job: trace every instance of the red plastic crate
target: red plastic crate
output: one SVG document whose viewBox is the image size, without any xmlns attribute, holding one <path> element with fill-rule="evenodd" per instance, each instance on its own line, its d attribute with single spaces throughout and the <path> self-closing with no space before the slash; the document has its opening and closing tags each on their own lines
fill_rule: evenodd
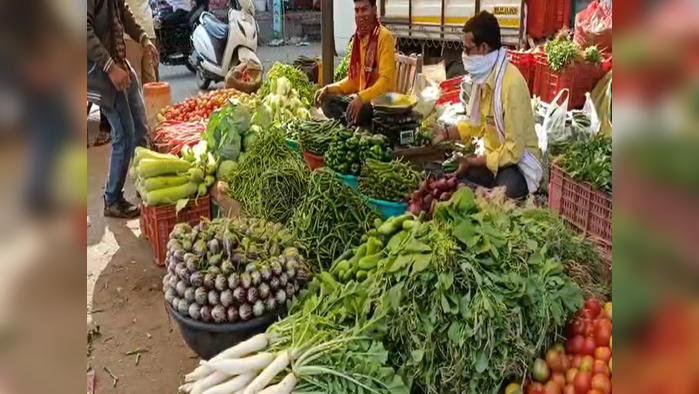
<svg viewBox="0 0 699 394">
<path fill-rule="evenodd" d="M 551 103 L 562 89 L 568 89 L 570 94 L 569 103 L 569 109 L 582 109 L 585 103 L 586 97 L 586 93 L 591 92 L 604 75 L 604 69 L 602 64 L 580 63 L 575 63 L 570 65 L 561 71 L 553 71 L 548 67 L 546 54 L 541 53 L 535 54 L 535 79 L 532 94 L 540 97 L 544 102 Z"/>
<path fill-rule="evenodd" d="M 549 199 L 549 209 L 557 213 L 572 227 L 599 245 L 601 251 L 606 260 L 611 263 L 612 255 L 612 196 L 608 193 L 597 191 L 589 184 L 576 181 L 568 175 L 558 166 L 552 164 L 550 172 Z"/>
<path fill-rule="evenodd" d="M 529 52 L 525 52 L 510 50 L 508 50 L 508 57 L 510 62 L 517 67 L 524 77 L 527 82 L 530 92 L 532 92 L 534 88 L 535 74 L 535 68 L 536 64 L 533 53 Z"/>
<path fill-rule="evenodd" d="M 528 9 L 527 24 L 527 34 L 536 39 L 548 37 L 553 35 L 560 30 L 569 26 L 571 11 L 571 0 L 527 0 Z"/>
<path fill-rule="evenodd" d="M 151 207 L 142 205 L 141 210 L 141 217 L 140 221 L 142 232 L 151 245 L 154 253 L 155 263 L 161 266 L 165 265 L 166 250 L 170 235 L 178 223 L 188 223 L 193 226 L 198 224 L 202 218 L 211 219 L 211 197 L 207 195 L 190 201 L 186 207 L 177 215 L 175 205 Z"/>
</svg>

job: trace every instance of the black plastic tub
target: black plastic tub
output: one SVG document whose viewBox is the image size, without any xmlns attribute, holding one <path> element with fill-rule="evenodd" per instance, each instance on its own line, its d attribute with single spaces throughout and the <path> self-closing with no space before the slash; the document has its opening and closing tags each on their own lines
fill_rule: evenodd
<svg viewBox="0 0 699 394">
<path fill-rule="evenodd" d="M 225 350 L 258 334 L 265 332 L 269 326 L 276 322 L 279 317 L 286 310 L 280 309 L 275 313 L 245 322 L 230 324 L 222 324 L 206 323 L 183 316 L 173 309 L 169 303 L 165 302 L 165 306 L 168 312 L 177 323 L 180 329 L 181 334 L 186 344 L 203 360 L 208 360 Z"/>
</svg>

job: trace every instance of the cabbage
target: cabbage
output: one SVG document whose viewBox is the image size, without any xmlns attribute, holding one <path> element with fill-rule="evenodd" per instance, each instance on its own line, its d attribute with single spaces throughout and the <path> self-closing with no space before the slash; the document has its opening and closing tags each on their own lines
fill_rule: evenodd
<svg viewBox="0 0 699 394">
<path fill-rule="evenodd" d="M 227 179 L 229 175 L 235 171 L 238 167 L 238 163 L 234 161 L 227 160 L 222 162 L 219 166 L 216 176 L 217 180 L 223 180 Z"/>
<path fill-rule="evenodd" d="M 257 140 L 257 134 L 253 132 L 251 132 L 246 135 L 243 140 L 243 151 L 247 152 L 248 151 L 250 150 Z"/>
<path fill-rule="evenodd" d="M 240 154 L 242 146 L 242 136 L 251 128 L 251 115 L 245 106 L 240 104 L 229 103 L 211 115 L 204 135 L 204 139 L 208 145 L 219 158 L 223 160 L 236 160 Z"/>
</svg>

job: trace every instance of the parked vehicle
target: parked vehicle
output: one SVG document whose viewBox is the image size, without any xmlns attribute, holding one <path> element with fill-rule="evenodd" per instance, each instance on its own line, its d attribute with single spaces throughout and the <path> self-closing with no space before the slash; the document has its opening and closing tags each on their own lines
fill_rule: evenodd
<svg viewBox="0 0 699 394">
<path fill-rule="evenodd" d="M 188 62 L 195 68 L 198 78 L 199 89 L 207 89 L 212 82 L 219 82 L 224 80 L 227 73 L 242 61 L 251 60 L 261 64 L 256 54 L 259 34 L 259 28 L 255 19 L 255 9 L 251 0 L 238 0 L 231 7 L 228 13 L 228 24 L 221 22 L 212 14 L 208 12 L 202 13 L 192 36 L 193 48 Z"/>
</svg>

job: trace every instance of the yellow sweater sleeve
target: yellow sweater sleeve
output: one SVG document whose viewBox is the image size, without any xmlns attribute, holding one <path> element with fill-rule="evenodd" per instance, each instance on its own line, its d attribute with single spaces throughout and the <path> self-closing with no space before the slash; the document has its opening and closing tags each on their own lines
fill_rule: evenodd
<svg viewBox="0 0 699 394">
<path fill-rule="evenodd" d="M 379 77 L 375 84 L 369 88 L 359 93 L 360 99 L 366 103 L 371 101 L 376 98 L 394 90 L 395 80 L 395 45 L 391 33 L 381 34 L 379 41 L 377 50 L 378 54 L 378 63 Z"/>
<path fill-rule="evenodd" d="M 480 133 L 481 126 L 474 126 L 467 122 L 459 122 L 457 125 L 458 132 L 462 141 L 470 143 L 472 139 L 477 137 Z"/>
<path fill-rule="evenodd" d="M 329 92 L 332 94 L 346 96 L 357 92 L 359 88 L 359 80 L 353 80 L 348 77 L 336 83 L 329 86 Z"/>
<path fill-rule="evenodd" d="M 494 174 L 498 174 L 498 169 L 511 165 L 519 163 L 522 159 L 526 145 L 526 135 L 535 134 L 535 124 L 528 91 L 515 83 L 509 83 L 504 86 L 502 95 L 504 116 L 504 133 L 505 141 L 500 148 L 486 155 L 486 161 L 488 169 Z"/>
</svg>

